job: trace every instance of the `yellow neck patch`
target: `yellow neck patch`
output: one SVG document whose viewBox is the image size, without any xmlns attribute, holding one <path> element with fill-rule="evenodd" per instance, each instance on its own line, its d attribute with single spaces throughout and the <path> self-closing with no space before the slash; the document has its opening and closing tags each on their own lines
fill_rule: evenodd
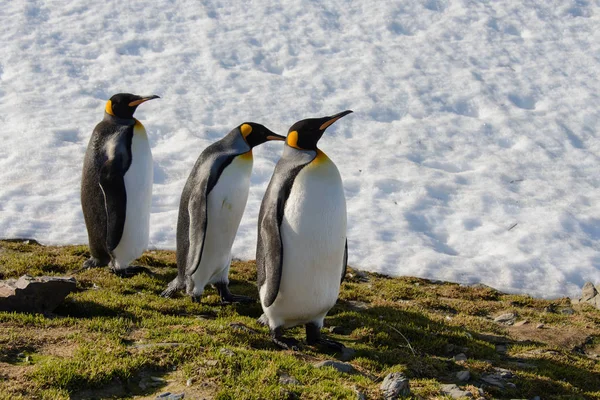
<svg viewBox="0 0 600 400">
<path fill-rule="evenodd" d="M 253 156 L 252 150 L 249 151 L 238 156 L 240 158 L 243 160 L 247 161 L 252 160 Z"/>
<path fill-rule="evenodd" d="M 319 149 L 317 149 L 317 156 L 313 160 L 311 163 L 311 164 L 316 165 L 324 163 L 330 161 L 329 157 L 322 151 Z"/>
<path fill-rule="evenodd" d="M 111 100 L 108 100 L 106 104 L 105 109 L 106 113 L 110 114 L 110 115 L 114 116 L 114 114 L 112 110 L 112 104 Z"/>
<path fill-rule="evenodd" d="M 297 143 L 298 141 L 298 133 L 297 131 L 293 131 L 289 133 L 286 139 L 286 144 L 287 142 L 288 146 L 301 150 Z"/>
<path fill-rule="evenodd" d="M 245 140 L 252 131 L 252 127 L 248 124 L 243 124 L 242 126 L 241 124 L 240 130 Z"/>
</svg>

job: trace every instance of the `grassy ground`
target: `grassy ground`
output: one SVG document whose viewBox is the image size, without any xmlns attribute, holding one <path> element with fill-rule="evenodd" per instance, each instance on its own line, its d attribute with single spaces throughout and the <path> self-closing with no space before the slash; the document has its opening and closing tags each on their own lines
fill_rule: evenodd
<svg viewBox="0 0 600 400">
<path fill-rule="evenodd" d="M 70 295 L 52 316 L 0 313 L 0 399 L 42 398 L 47 399 L 122 398 L 154 398 L 162 392 L 186 393 L 186 399 L 357 399 L 357 391 L 370 399 L 382 398 L 378 387 L 389 372 L 403 372 L 409 377 L 413 398 L 445 398 L 440 392 L 441 384 L 456 383 L 478 398 L 600 399 L 600 312 L 587 305 L 571 307 L 568 299 L 547 301 L 519 295 L 505 295 L 486 287 L 470 287 L 409 277 L 393 278 L 349 270 L 338 301 L 327 317 L 325 331 L 337 327 L 330 336 L 357 351 L 350 362 L 358 372 L 349 374 L 313 366 L 316 362 L 336 357 L 306 345 L 296 352 L 279 350 L 270 342 L 268 329 L 255 322 L 261 313 L 260 304 L 221 306 L 215 290 L 208 289 L 201 305 L 184 296 L 165 300 L 158 295 L 176 274 L 174 252 L 149 251 L 137 261 L 154 272 L 123 280 L 101 268 L 72 274 L 88 256 L 85 246 L 50 247 L 0 241 L 0 279 L 29 275 L 75 275 L 80 290 Z M 232 292 L 257 297 L 254 262 L 234 262 L 231 272 Z M 487 384 L 481 397 L 482 378 L 498 366 L 514 373 L 503 391 Z M 493 321 L 493 316 L 512 311 L 527 324 L 507 327 Z M 469 370 L 472 376 L 468 382 L 457 382 L 455 372 Z M 304 340 L 304 329 L 290 329 L 287 334 Z M 281 376 L 293 376 L 299 384 L 281 384 Z M 453 361 L 456 353 L 466 353 L 467 361 Z"/>
</svg>

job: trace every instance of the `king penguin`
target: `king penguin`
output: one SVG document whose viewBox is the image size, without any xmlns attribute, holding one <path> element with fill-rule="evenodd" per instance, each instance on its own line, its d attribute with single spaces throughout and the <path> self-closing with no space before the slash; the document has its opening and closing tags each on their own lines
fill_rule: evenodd
<svg viewBox="0 0 600 400">
<path fill-rule="evenodd" d="M 231 260 L 231 248 L 246 205 L 250 183 L 250 177 L 253 163 L 252 148 L 271 140 L 285 140 L 284 136 L 273 133 L 264 126 L 253 122 L 245 122 L 231 131 L 222 139 L 212 144 L 203 151 L 196 162 L 184 187 L 180 202 L 176 239 L 178 275 L 160 295 L 170 298 L 176 291 L 184 289 L 194 302 L 199 302 L 206 285 L 213 284 L 216 288 L 223 303 L 254 301 L 249 297 L 231 294 L 228 287 L 229 282 L 228 277 Z"/>
<path fill-rule="evenodd" d="M 259 321 L 269 325 L 273 342 L 281 348 L 292 348 L 298 341 L 282 336 L 284 328 L 305 324 L 308 345 L 320 344 L 341 352 L 345 348 L 341 343 L 322 338 L 320 332 L 326 315 L 336 302 L 347 265 L 346 206 L 342 181 L 337 166 L 316 146 L 326 128 L 352 111 L 348 110 L 332 116 L 301 120 L 290 127 L 282 156 L 275 168 L 261 205 L 258 222 L 257 263 L 257 280 L 263 315 Z"/>
<path fill-rule="evenodd" d="M 147 246 L 149 235 L 149 223 L 153 176 L 152 156 L 147 135 L 144 126 L 132 116 L 139 105 L 160 96 L 142 96 L 126 93 L 120 93 L 113 96 L 107 101 L 103 120 L 94 129 L 85 154 L 81 188 L 81 202 L 88 234 L 91 257 L 84 263 L 84 268 L 99 267 L 108 265 L 115 274 L 122 276 L 128 276 L 139 271 L 140 267 L 129 267 L 130 263 L 141 255 Z"/>
</svg>

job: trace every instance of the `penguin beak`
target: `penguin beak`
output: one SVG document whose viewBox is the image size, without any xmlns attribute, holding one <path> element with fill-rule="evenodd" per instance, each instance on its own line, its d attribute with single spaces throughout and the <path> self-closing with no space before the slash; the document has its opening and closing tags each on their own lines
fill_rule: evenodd
<svg viewBox="0 0 600 400">
<path fill-rule="evenodd" d="M 265 136 L 268 142 L 273 140 L 278 141 L 285 141 L 287 137 L 279 135 L 267 129 L 266 135 Z"/>
<path fill-rule="evenodd" d="M 134 107 L 139 105 L 149 100 L 155 99 L 160 97 L 156 95 L 153 95 L 149 96 L 141 97 L 140 99 L 133 101 L 128 104 L 129 107 Z"/>
<path fill-rule="evenodd" d="M 347 110 L 330 117 L 325 117 L 326 121 L 321 125 L 319 129 L 323 131 L 339 119 L 353 112 L 352 110 Z"/>
</svg>

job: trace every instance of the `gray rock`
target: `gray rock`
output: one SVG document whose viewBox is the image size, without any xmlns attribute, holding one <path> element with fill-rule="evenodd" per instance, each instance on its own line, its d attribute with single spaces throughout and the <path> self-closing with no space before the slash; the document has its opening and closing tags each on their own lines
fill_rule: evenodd
<svg viewBox="0 0 600 400">
<path fill-rule="evenodd" d="M 517 317 L 516 314 L 511 312 L 512 313 L 507 313 L 500 315 L 495 318 L 494 319 L 495 322 L 506 325 L 513 325 Z"/>
<path fill-rule="evenodd" d="M 356 369 L 350 364 L 333 360 L 326 360 L 315 364 L 313 365 L 318 368 L 327 367 L 331 367 L 343 373 L 352 373 L 356 372 Z"/>
<path fill-rule="evenodd" d="M 586 282 L 583 287 L 582 290 L 582 295 L 581 300 L 582 302 L 586 302 L 591 299 L 598 295 L 598 293 L 592 282 Z"/>
<path fill-rule="evenodd" d="M 383 393 L 385 400 L 393 400 L 397 399 L 401 396 L 406 396 L 410 395 L 410 391 L 409 382 L 408 378 L 402 373 L 389 373 L 384 379 L 380 387 Z"/>
<path fill-rule="evenodd" d="M 351 308 L 355 310 L 365 310 L 369 308 L 368 304 L 364 302 L 360 301 L 349 300 L 347 302 L 350 307 Z"/>
<path fill-rule="evenodd" d="M 560 310 L 561 313 L 567 315 L 573 315 L 575 312 L 573 308 L 568 307 Z"/>
<path fill-rule="evenodd" d="M 460 353 L 456 355 L 452 358 L 456 361 L 465 361 L 467 360 L 467 356 L 463 353 Z"/>
<path fill-rule="evenodd" d="M 235 356 L 235 352 L 230 349 L 226 348 L 221 348 L 220 351 L 220 353 L 228 356 L 231 357 Z"/>
<path fill-rule="evenodd" d="M 497 367 L 493 369 L 495 370 L 495 374 L 496 375 L 503 379 L 510 379 L 515 375 L 510 370 L 502 368 Z"/>
<path fill-rule="evenodd" d="M 351 348 L 347 347 L 344 347 L 339 357 L 341 361 L 349 361 L 353 359 L 355 355 L 355 350 Z"/>
<path fill-rule="evenodd" d="M 504 354 L 505 353 L 508 351 L 508 346 L 505 344 L 496 344 L 495 346 L 496 352 Z"/>
<path fill-rule="evenodd" d="M 470 372 L 467 370 L 463 371 L 460 371 L 456 373 L 456 376 L 459 381 L 465 382 L 469 380 L 470 378 Z"/>
<path fill-rule="evenodd" d="M 490 385 L 495 386 L 502 389 L 505 385 L 505 383 L 502 379 L 502 378 L 495 374 L 488 374 L 490 375 L 485 375 L 481 377 L 482 381 L 489 384 Z"/>
<path fill-rule="evenodd" d="M 18 280 L 12 279 L 5 281 L 0 281 L 0 311 L 32 312 L 33 313 L 50 313 L 60 305 L 68 294 L 76 290 L 76 280 L 71 277 L 49 277 L 51 276 L 33 277 L 23 275 Z"/>
<path fill-rule="evenodd" d="M 279 378 L 279 383 L 283 385 L 300 385 L 300 383 L 295 377 L 291 376 L 286 373 L 282 373 Z"/>
<path fill-rule="evenodd" d="M 446 385 L 441 385 L 441 390 L 444 395 L 448 395 L 456 399 L 466 397 L 473 397 L 472 393 L 471 392 L 460 389 L 457 385 L 453 384 L 444 384 Z"/>
</svg>

